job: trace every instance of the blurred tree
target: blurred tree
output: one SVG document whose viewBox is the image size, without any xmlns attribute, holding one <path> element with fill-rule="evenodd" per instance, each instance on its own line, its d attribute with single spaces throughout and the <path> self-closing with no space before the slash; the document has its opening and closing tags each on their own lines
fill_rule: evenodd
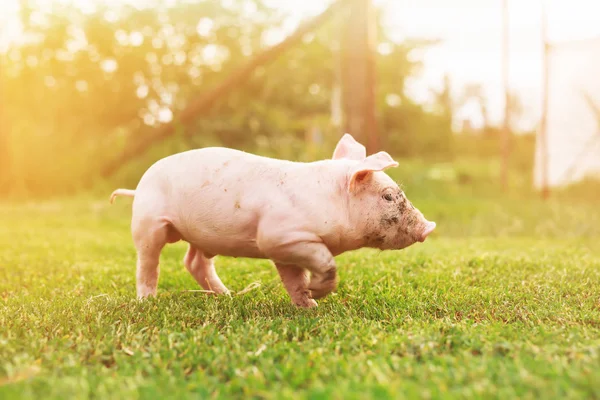
<svg viewBox="0 0 600 400">
<path fill-rule="evenodd" d="M 373 11 L 372 0 L 359 0 L 353 2 L 349 8 L 349 15 L 343 25 L 342 36 L 341 66 L 342 98 L 344 109 L 344 119 L 345 131 L 353 133 L 354 137 L 366 146 L 367 154 L 374 153 L 380 149 L 380 142 L 376 124 L 375 105 L 376 78 L 374 53 L 376 44 L 375 15 Z"/>
<path fill-rule="evenodd" d="M 0 61 L 0 195 L 4 195 L 8 193 L 11 185 L 10 168 L 11 163 L 10 158 L 11 154 L 10 149 L 10 128 L 8 125 L 8 121 L 5 110 L 6 106 L 2 100 L 6 98 L 3 94 L 4 86 L 4 66 Z"/>
<path fill-rule="evenodd" d="M 489 117 L 487 107 L 487 101 L 484 89 L 482 85 L 477 83 L 473 83 L 471 84 L 467 84 L 464 88 L 462 96 L 458 99 L 457 104 L 458 109 L 462 107 L 473 101 L 478 107 L 480 111 L 481 117 L 483 121 L 483 127 L 489 127 Z"/>
<path fill-rule="evenodd" d="M 287 16 L 264 0 L 188 1 L 149 0 L 145 7 L 89 5 L 82 9 L 60 1 L 50 3 L 30 0 L 22 11 L 24 35 L 0 56 L 4 82 L 1 103 L 6 126 L 10 125 L 11 133 L 0 129 L 1 141 L 11 156 L 4 158 L 13 188 L 20 184 L 31 193 L 46 194 L 70 192 L 98 179 L 100 167 L 133 141 L 141 140 L 160 124 L 171 121 L 193 95 L 206 91 L 253 55 L 280 39 L 288 23 Z M 197 120 L 190 129 L 193 135 L 186 137 L 180 135 L 156 148 L 135 166 L 132 181 L 156 158 L 191 147 L 218 144 L 286 157 L 300 158 L 306 130 L 320 125 L 326 147 L 339 136 L 337 128 L 330 125 L 331 99 L 334 86 L 335 52 L 339 47 L 339 26 L 328 23 L 304 38 L 302 44 L 293 48 L 267 68 L 260 68 L 230 95 L 215 102 L 209 115 Z M 418 143 L 431 143 L 450 130 L 438 113 L 427 112 L 404 95 L 404 80 L 418 69 L 419 63 L 408 60 L 408 54 L 423 43 L 394 43 L 378 22 L 377 87 L 377 111 L 386 150 L 407 155 L 424 151 L 426 146 Z"/>
<path fill-rule="evenodd" d="M 511 92 L 508 97 L 509 101 L 508 106 L 509 104 L 508 111 L 510 116 L 509 119 L 511 123 L 511 132 L 518 131 L 522 121 L 524 114 L 524 107 L 521 99 L 517 92 Z"/>
</svg>

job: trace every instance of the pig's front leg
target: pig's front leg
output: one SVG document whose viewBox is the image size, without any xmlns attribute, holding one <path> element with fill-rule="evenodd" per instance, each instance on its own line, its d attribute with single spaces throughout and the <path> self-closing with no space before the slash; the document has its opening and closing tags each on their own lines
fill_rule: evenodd
<svg viewBox="0 0 600 400">
<path fill-rule="evenodd" d="M 336 289 L 337 285 L 337 269 L 334 258 L 328 248 L 322 242 L 300 242 L 287 245 L 286 249 L 291 259 L 296 258 L 300 259 L 297 265 L 304 267 L 310 271 L 311 275 L 308 287 L 311 293 L 312 299 L 319 299 L 324 297 Z"/>
<path fill-rule="evenodd" d="M 292 265 L 287 265 L 276 263 L 275 265 L 283 283 L 293 303 L 298 306 L 306 308 L 316 307 L 317 305 L 316 301 L 311 298 L 311 294 L 308 288 L 310 278 L 310 274 L 308 270 Z"/>
<path fill-rule="evenodd" d="M 337 276 L 337 270 L 335 267 L 327 270 L 323 273 L 312 273 L 311 278 L 309 284 L 309 288 L 311 292 L 313 299 L 319 299 L 325 297 L 336 289 L 338 281 Z"/>
<path fill-rule="evenodd" d="M 334 290 L 337 285 L 337 268 L 333 256 L 326 246 L 322 243 L 317 241 L 307 241 L 303 237 L 299 238 L 304 240 L 293 241 L 293 237 L 280 236 L 269 243 L 269 247 L 264 249 L 268 257 L 275 261 L 276 265 L 293 265 L 308 270 L 311 274 L 311 278 L 308 285 L 312 298 L 322 298 Z"/>
</svg>

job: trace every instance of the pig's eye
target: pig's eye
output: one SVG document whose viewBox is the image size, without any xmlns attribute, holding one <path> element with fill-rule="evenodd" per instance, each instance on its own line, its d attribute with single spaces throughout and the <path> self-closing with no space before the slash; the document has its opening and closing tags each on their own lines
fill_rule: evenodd
<svg viewBox="0 0 600 400">
<path fill-rule="evenodd" d="M 382 196 L 383 198 L 384 199 L 389 202 L 393 201 L 393 197 L 392 194 L 388 193 L 387 193 Z"/>
</svg>

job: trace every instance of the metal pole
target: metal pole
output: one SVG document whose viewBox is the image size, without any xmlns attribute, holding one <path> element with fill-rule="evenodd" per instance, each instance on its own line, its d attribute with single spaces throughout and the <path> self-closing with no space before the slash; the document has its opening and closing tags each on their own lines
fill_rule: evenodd
<svg viewBox="0 0 600 400">
<path fill-rule="evenodd" d="M 508 189 L 508 175 L 510 151 L 510 137 L 511 133 L 510 128 L 510 103 L 509 70 L 510 62 L 509 43 L 510 39 L 509 32 L 509 0 L 503 0 L 503 74 L 503 81 L 505 102 L 504 115 L 504 123 L 502 137 L 502 156 L 501 179 L 502 188 L 505 193 Z"/>
<path fill-rule="evenodd" d="M 542 15 L 541 28 L 542 34 L 543 56 L 542 60 L 543 64 L 542 102 L 541 119 L 539 133 L 540 155 L 542 198 L 547 199 L 550 193 L 548 185 L 548 155 L 547 132 L 547 120 L 549 97 L 549 76 L 550 72 L 549 59 L 550 46 L 548 41 L 547 26 L 547 18 L 545 5 L 545 1 L 542 0 Z"/>
</svg>

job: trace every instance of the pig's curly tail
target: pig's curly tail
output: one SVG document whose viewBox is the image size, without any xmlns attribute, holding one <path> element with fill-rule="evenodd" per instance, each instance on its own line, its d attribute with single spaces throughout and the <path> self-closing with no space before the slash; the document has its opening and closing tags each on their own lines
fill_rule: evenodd
<svg viewBox="0 0 600 400">
<path fill-rule="evenodd" d="M 116 189 L 111 195 L 110 199 L 110 203 L 112 204 L 117 196 L 123 196 L 134 197 L 135 195 L 135 190 L 123 189 Z"/>
</svg>

